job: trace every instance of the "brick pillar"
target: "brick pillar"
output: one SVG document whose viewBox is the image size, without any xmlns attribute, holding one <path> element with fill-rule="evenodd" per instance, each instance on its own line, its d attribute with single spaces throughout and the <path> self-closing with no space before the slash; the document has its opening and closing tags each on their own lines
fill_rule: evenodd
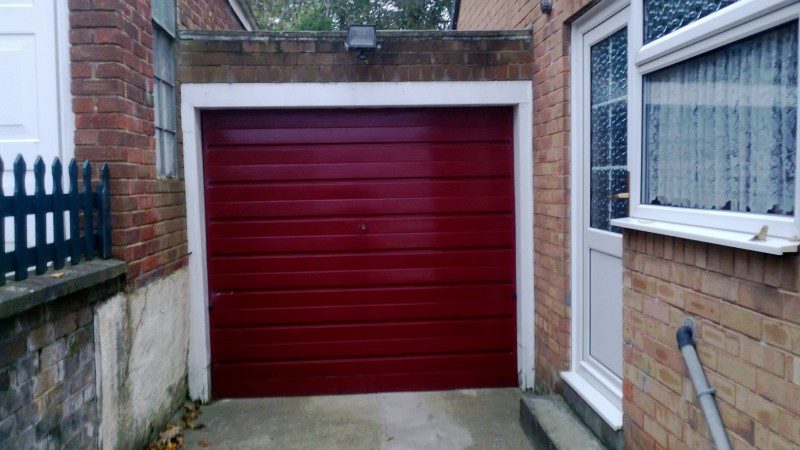
<svg viewBox="0 0 800 450">
<path fill-rule="evenodd" d="M 110 165 L 112 201 L 112 236 L 114 256 L 128 261 L 128 288 L 136 288 L 186 265 L 186 240 L 183 183 L 179 180 L 161 180 L 156 178 L 153 104 L 152 29 L 149 0 L 70 0 L 70 31 L 73 110 L 76 115 L 75 156 L 80 160 L 107 161 Z"/>
</svg>

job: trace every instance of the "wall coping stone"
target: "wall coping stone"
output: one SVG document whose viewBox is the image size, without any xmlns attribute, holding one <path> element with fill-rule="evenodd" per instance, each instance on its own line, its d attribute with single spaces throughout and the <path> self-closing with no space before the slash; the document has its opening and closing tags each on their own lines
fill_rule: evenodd
<svg viewBox="0 0 800 450">
<path fill-rule="evenodd" d="M 329 40 L 344 41 L 347 33 L 343 31 L 296 31 L 286 32 L 264 31 L 226 31 L 204 30 L 181 30 L 178 37 L 183 40 L 236 41 L 310 41 Z M 380 39 L 425 39 L 448 40 L 532 40 L 532 32 L 528 30 L 502 30 L 480 31 L 440 30 L 379 30 L 376 35 Z"/>
<path fill-rule="evenodd" d="M 79 291 L 99 285 L 105 282 L 125 275 L 127 266 L 125 262 L 113 259 L 107 260 L 96 260 L 84 262 L 74 266 L 68 264 L 65 268 L 58 271 L 51 269 L 41 275 L 30 274 L 28 279 L 21 281 L 11 281 L 6 285 L 0 288 L 0 319 L 15 315 L 42 304 L 54 301 Z M 53 273 L 64 273 L 64 277 L 54 277 Z"/>
</svg>

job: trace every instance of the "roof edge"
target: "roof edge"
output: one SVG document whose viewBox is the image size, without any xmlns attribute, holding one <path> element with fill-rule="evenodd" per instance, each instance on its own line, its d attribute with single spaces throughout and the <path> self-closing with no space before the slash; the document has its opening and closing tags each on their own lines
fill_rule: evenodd
<svg viewBox="0 0 800 450">
<path fill-rule="evenodd" d="M 249 3 L 245 0 L 228 0 L 229 5 L 239 20 L 248 32 L 258 30 L 259 27 Z"/>
<path fill-rule="evenodd" d="M 186 40 L 228 40 L 233 41 L 244 40 L 306 40 L 343 39 L 347 36 L 345 31 L 293 31 L 287 32 L 265 31 L 224 31 L 202 30 L 179 30 L 179 38 Z M 532 34 L 530 30 L 501 30 L 479 31 L 441 30 L 379 30 L 377 34 L 378 38 L 425 38 L 448 39 L 477 39 L 490 40 L 497 39 L 532 40 Z"/>
</svg>

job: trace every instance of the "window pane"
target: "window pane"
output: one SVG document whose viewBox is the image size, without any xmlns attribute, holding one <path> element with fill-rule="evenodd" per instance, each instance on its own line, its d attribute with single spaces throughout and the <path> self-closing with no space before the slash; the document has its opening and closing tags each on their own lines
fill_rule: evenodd
<svg viewBox="0 0 800 450">
<path fill-rule="evenodd" d="M 175 21 L 175 0 L 153 0 L 151 4 L 151 13 L 153 20 L 170 33 L 170 34 L 175 35 L 176 30 Z"/>
<path fill-rule="evenodd" d="M 644 42 L 648 43 L 721 9 L 739 1 L 737 0 L 644 0 Z"/>
<path fill-rule="evenodd" d="M 156 167 L 158 176 L 163 176 L 165 163 L 164 162 L 164 154 L 163 150 L 164 146 L 164 137 L 163 139 L 164 132 L 159 129 L 155 129 L 156 145 Z"/>
<path fill-rule="evenodd" d="M 590 227 L 599 229 L 618 232 L 618 228 L 610 226 L 610 219 L 627 216 L 627 199 L 608 199 L 612 194 L 627 192 L 627 31 L 623 29 L 592 46 L 590 52 L 590 176 Z"/>
<path fill-rule="evenodd" d="M 174 53 L 174 39 L 158 26 L 154 26 L 153 56 L 154 60 L 154 76 L 167 82 L 173 85 L 175 84 Z"/>
<path fill-rule="evenodd" d="M 177 152 L 176 137 L 175 133 L 167 131 L 163 131 L 164 155 L 164 176 L 172 177 L 176 176 L 177 158 Z"/>
<path fill-rule="evenodd" d="M 158 108 L 161 114 L 161 127 L 167 130 L 174 131 L 176 130 L 176 113 L 177 115 L 175 100 L 175 88 L 165 83 L 159 83 L 161 88 L 159 92 L 160 99 Z"/>
<path fill-rule="evenodd" d="M 644 77 L 644 168 L 643 203 L 681 207 L 789 215 L 794 214 L 794 199 L 797 117 L 798 31 L 797 22 L 792 22 Z"/>
</svg>

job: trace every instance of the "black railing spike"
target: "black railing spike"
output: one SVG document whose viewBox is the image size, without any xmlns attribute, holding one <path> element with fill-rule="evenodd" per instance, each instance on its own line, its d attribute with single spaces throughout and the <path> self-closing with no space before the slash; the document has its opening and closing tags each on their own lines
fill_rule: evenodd
<svg viewBox="0 0 800 450">
<path fill-rule="evenodd" d="M 46 224 L 47 210 L 47 204 L 45 188 L 45 164 L 41 156 L 38 156 L 35 161 L 33 169 L 35 182 L 34 195 L 35 243 L 35 270 L 37 274 L 42 274 L 46 271 L 49 258 L 47 246 L 47 228 Z"/>
<path fill-rule="evenodd" d="M 78 188 L 78 168 L 76 160 L 72 158 L 68 167 L 69 179 L 69 193 L 68 202 L 70 214 L 70 257 L 72 265 L 77 265 L 80 260 L 82 241 L 80 238 L 80 222 L 79 218 L 80 196 Z"/>
<path fill-rule="evenodd" d="M 51 167 L 53 184 L 53 228 L 54 232 L 53 253 L 53 267 L 57 270 L 63 269 L 67 254 L 65 239 L 64 220 L 64 200 L 62 174 L 62 165 L 60 159 L 56 157 L 53 162 Z"/>
<path fill-rule="evenodd" d="M 26 205 L 27 199 L 25 185 L 26 163 L 20 153 L 15 160 L 13 168 L 15 184 L 14 191 L 14 203 L 13 207 L 14 223 L 14 240 L 15 246 L 14 250 L 15 258 L 15 279 L 19 281 L 27 278 L 29 265 L 28 263 L 27 230 L 27 220 Z"/>
<path fill-rule="evenodd" d="M 84 218 L 84 252 L 86 260 L 89 261 L 94 258 L 94 220 L 93 207 L 92 182 L 92 170 L 91 165 L 88 160 L 83 162 L 83 190 L 82 194 Z"/>
<path fill-rule="evenodd" d="M 5 216 L 0 213 L 0 247 L 0 270 L 0 287 L 6 284 L 6 274 L 8 265 L 8 259 L 6 251 L 5 226 Z M 6 203 L 2 181 L 4 173 L 4 163 L 1 157 L 0 159 L 0 211 L 4 211 Z"/>
<path fill-rule="evenodd" d="M 110 173 L 108 164 L 104 163 L 101 169 L 100 178 L 101 178 L 100 215 L 100 238 L 101 258 L 106 259 L 111 258 L 111 230 L 110 207 Z"/>
</svg>

